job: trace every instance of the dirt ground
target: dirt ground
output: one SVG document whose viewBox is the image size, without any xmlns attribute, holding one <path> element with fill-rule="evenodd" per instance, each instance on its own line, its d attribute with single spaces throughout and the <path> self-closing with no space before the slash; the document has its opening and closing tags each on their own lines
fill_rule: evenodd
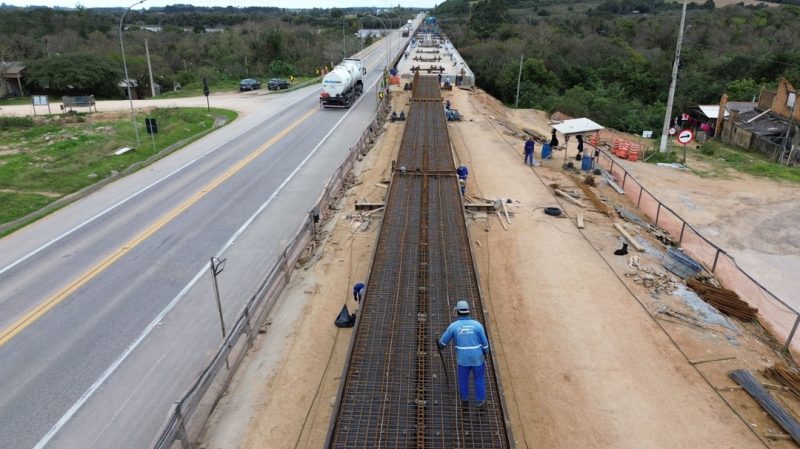
<svg viewBox="0 0 800 449">
<path fill-rule="evenodd" d="M 800 270 L 800 211 L 796 200 L 800 195 L 800 185 L 784 181 L 777 181 L 749 175 L 729 169 L 721 176 L 714 177 L 685 170 L 677 170 L 655 165 L 616 160 L 658 198 L 691 224 L 707 238 L 731 254 L 742 268 L 781 299 L 800 311 L 800 278 L 792 274 Z M 510 121 L 522 124 L 544 134 L 549 132 L 548 117 L 540 111 L 524 110 L 509 110 Z M 693 158 L 693 150 L 688 151 L 688 164 L 702 174 L 712 171 L 707 165 Z M 637 143 L 637 137 L 603 130 L 601 140 L 609 141 L 618 136 Z M 503 106 L 491 101 L 491 111 L 498 113 L 497 108 Z M 569 155 L 575 154 L 576 143 L 570 142 Z M 556 160 L 560 161 L 564 153 L 559 153 Z"/>
<path fill-rule="evenodd" d="M 466 192 L 470 199 L 510 199 L 511 222 L 503 227 L 498 216 L 468 213 L 469 230 L 484 294 L 484 305 L 513 433 L 519 448 L 596 448 L 794 447 L 791 441 L 766 439 L 765 434 L 782 432 L 763 410 L 727 377 L 729 370 L 744 368 L 756 372 L 782 358 L 759 330 L 716 313 L 660 266 L 661 245 L 629 223 L 625 228 L 647 240 L 647 251 L 620 258 L 612 254 L 622 243 L 609 218 L 591 207 L 583 210 L 554 196 L 548 185 L 556 182 L 565 189 L 579 191 L 574 181 L 559 170 L 560 162 L 533 169 L 522 165 L 522 141 L 506 134 L 496 118 L 549 134 L 546 115 L 530 111 L 511 113 L 481 91 L 456 90 L 443 94 L 466 118 L 448 127 L 457 162 L 471 168 Z M 346 299 L 351 310 L 350 287 L 367 276 L 381 213 L 363 216 L 353 211 L 355 201 L 381 202 L 387 190 L 380 182 L 387 180 L 402 134 L 402 123 L 390 123 L 355 173 L 357 179 L 325 227 L 328 236 L 312 262 L 296 271 L 292 283 L 271 315 L 269 330 L 262 335 L 214 415 L 200 446 L 207 449 L 250 448 L 318 448 L 324 445 L 352 331 L 334 328 L 333 320 Z M 604 185 L 592 190 L 611 204 L 633 205 Z M 772 391 L 796 415 L 800 405 L 788 392 Z M 545 206 L 559 206 L 568 216 L 556 219 L 542 213 Z M 394 109 L 407 111 L 405 94 L 394 94 Z M 586 229 L 577 229 L 577 214 L 585 215 Z M 706 209 L 709 223 L 725 221 Z M 675 179 L 676 186 L 686 185 L 686 180 Z M 684 194 L 694 202 L 692 190 Z"/>
</svg>

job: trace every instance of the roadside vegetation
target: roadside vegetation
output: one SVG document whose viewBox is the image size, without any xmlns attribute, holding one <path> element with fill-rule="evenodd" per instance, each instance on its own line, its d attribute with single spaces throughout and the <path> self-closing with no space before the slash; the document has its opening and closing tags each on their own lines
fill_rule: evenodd
<svg viewBox="0 0 800 449">
<path fill-rule="evenodd" d="M 131 10 L 125 18 L 125 47 L 129 74 L 139 98 L 149 96 L 151 91 L 145 49 L 147 39 L 155 81 L 164 93 L 172 91 L 176 83 L 192 94 L 200 92 L 203 78 L 207 79 L 213 91 L 236 90 L 242 78 L 258 78 L 266 86 L 266 80 L 275 77 L 317 77 L 319 70 L 340 62 L 344 54 L 352 54 L 371 44 L 373 37 L 358 38 L 355 33 L 362 28 L 377 29 L 385 27 L 398 28 L 415 15 L 416 11 L 400 8 L 382 11 L 376 19 L 373 8 L 283 10 L 278 8 L 262 7 L 239 8 L 229 7 L 202 8 L 189 5 L 174 5 L 169 7 Z M 34 7 L 18 8 L 0 4 L 0 57 L 7 61 L 20 61 L 26 65 L 25 89 L 28 93 L 58 96 L 94 94 L 96 98 L 120 98 L 125 94 L 118 85 L 124 77 L 119 44 L 118 25 L 125 8 L 88 9 L 80 7 L 74 10 Z"/>
<path fill-rule="evenodd" d="M 113 153 L 122 146 L 134 146 L 135 140 L 129 115 L 122 113 L 74 114 L 20 118 L 16 117 L 0 117 L 0 224 L 9 222 L 24 216 L 60 198 L 124 171 L 136 163 L 144 161 L 168 148 L 185 145 L 221 124 L 228 123 L 236 118 L 237 114 L 230 110 L 197 108 L 167 108 L 141 112 L 137 116 L 140 131 L 141 145 L 131 151 L 118 156 Z M 144 117 L 156 118 L 159 132 L 155 136 L 155 150 L 150 136 L 144 130 Z"/>
<path fill-rule="evenodd" d="M 687 146 L 688 168 L 700 176 L 707 177 L 727 177 L 732 170 L 758 177 L 765 177 L 771 179 L 796 183 L 800 183 L 800 167 L 788 167 L 779 165 L 772 161 L 765 155 L 761 153 L 726 144 L 716 139 L 711 139 L 701 144 L 693 143 Z M 648 148 L 648 152 L 643 155 L 644 159 L 647 163 L 684 163 L 684 147 L 670 140 L 668 144 L 668 152 L 664 153 L 658 152 L 658 144 L 655 140 Z M 703 162 L 703 169 L 694 165 L 693 161 Z"/>
<path fill-rule="evenodd" d="M 636 134 L 648 129 L 660 134 L 680 17 L 680 2 L 661 0 L 616 0 L 594 1 L 562 0 L 447 0 L 435 8 L 433 14 L 475 73 L 479 86 L 508 105 L 514 106 L 521 55 L 523 59 L 519 107 L 562 112 L 574 117 L 587 116 L 608 127 Z M 751 101 L 763 86 L 773 86 L 784 76 L 797 87 L 800 82 L 800 7 L 789 5 L 767 7 L 734 5 L 716 9 L 713 1 L 690 2 L 674 109 L 676 114 L 701 104 L 716 104 L 726 91 L 732 101 Z"/>
</svg>

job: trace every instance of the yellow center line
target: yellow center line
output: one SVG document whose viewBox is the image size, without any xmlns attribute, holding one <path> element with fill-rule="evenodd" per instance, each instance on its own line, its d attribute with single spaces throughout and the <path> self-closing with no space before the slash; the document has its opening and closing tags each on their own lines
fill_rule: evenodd
<svg viewBox="0 0 800 449">
<path fill-rule="evenodd" d="M 11 325 L 0 332 L 0 346 L 5 344 L 54 307 L 91 280 L 175 218 L 245 167 L 262 154 L 269 148 L 292 131 L 313 114 L 318 111 L 318 106 L 314 108 L 229 169 L 223 174 L 205 186 L 177 207 L 163 216 L 141 233 L 123 245 L 106 258 L 90 269 L 77 277 L 59 291 L 51 296 L 21 317 Z"/>
</svg>

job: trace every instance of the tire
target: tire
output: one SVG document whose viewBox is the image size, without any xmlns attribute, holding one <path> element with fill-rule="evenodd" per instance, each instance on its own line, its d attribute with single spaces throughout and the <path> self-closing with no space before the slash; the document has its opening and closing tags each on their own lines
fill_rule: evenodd
<svg viewBox="0 0 800 449">
<path fill-rule="evenodd" d="M 562 210 L 560 208 L 556 207 L 548 207 L 544 208 L 544 213 L 550 216 L 557 217 L 561 215 L 562 214 Z"/>
</svg>

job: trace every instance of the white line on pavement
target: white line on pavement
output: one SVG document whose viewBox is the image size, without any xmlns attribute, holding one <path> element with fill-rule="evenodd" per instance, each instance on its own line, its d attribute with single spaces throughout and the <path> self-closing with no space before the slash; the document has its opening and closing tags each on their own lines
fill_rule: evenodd
<svg viewBox="0 0 800 449">
<path fill-rule="evenodd" d="M 191 280 L 178 294 L 155 318 L 142 332 L 139 336 L 102 374 L 41 439 L 32 449 L 43 449 L 59 431 L 103 384 L 164 318 L 180 301 L 208 270 L 210 264 L 206 263 Z M 273 193 L 233 235 L 216 254 L 220 255 L 224 253 L 278 195 L 300 170 L 320 148 L 323 144 L 344 120 L 367 95 L 362 95 L 357 101 L 340 119 L 301 162 L 277 188 Z M 379 78 L 366 90 L 369 91 L 378 84 Z"/>
<path fill-rule="evenodd" d="M 8 265 L 0 269 L 0 275 L 20 264 L 78 230 L 98 219 L 143 193 L 215 152 L 228 142 L 241 136 L 250 131 L 256 126 L 261 125 L 259 123 L 234 135 L 226 142 L 216 146 L 210 150 L 169 173 L 152 183 L 114 204 L 71 229 L 56 237 Z M 316 92 L 316 88 L 312 92 L 296 100 L 274 115 L 279 114 Z"/>
</svg>

